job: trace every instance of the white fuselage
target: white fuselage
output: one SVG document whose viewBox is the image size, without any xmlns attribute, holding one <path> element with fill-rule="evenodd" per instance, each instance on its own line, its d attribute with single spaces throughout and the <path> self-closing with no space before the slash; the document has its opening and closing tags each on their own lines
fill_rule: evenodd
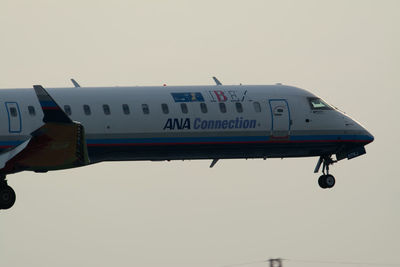
<svg viewBox="0 0 400 267">
<path fill-rule="evenodd" d="M 107 160 L 162 160 L 185 159 L 224 158 L 317 156 L 324 154 L 334 154 L 345 145 L 364 145 L 372 141 L 372 137 L 363 127 L 341 112 L 329 106 L 312 108 L 309 99 L 319 99 L 308 91 L 290 86 L 276 85 L 272 86 L 186 86 L 140 87 L 84 88 L 47 88 L 48 92 L 73 121 L 81 122 L 85 129 L 91 163 Z M 0 121 L 0 144 L 3 149 L 8 149 L 26 140 L 34 130 L 43 125 L 43 115 L 40 104 L 33 89 L 9 89 L 0 91 Z"/>
</svg>

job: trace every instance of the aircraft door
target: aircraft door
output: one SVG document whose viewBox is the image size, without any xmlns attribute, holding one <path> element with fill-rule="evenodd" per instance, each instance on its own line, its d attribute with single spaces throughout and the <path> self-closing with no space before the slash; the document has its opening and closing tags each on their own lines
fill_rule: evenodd
<svg viewBox="0 0 400 267">
<path fill-rule="evenodd" d="M 274 100 L 269 100 L 269 102 L 271 113 L 271 123 L 272 121 L 271 130 L 271 138 L 280 139 L 287 139 L 289 138 L 290 128 L 290 112 L 288 102 L 284 99 L 272 99 Z"/>
<path fill-rule="evenodd" d="M 9 132 L 12 133 L 19 133 L 21 132 L 22 124 L 20 110 L 17 102 L 5 102 L 5 104 L 7 112 L 9 127 Z"/>
</svg>

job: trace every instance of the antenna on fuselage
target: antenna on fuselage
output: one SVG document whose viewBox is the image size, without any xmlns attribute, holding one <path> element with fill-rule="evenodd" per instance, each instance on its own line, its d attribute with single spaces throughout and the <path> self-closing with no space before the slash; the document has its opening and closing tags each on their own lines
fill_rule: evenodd
<svg viewBox="0 0 400 267">
<path fill-rule="evenodd" d="M 76 88 L 81 87 L 79 84 L 79 83 L 76 82 L 75 79 L 72 78 L 70 79 L 73 84 Z"/>
<path fill-rule="evenodd" d="M 216 84 L 217 85 L 222 85 L 222 83 L 214 76 L 212 77 Z"/>
</svg>

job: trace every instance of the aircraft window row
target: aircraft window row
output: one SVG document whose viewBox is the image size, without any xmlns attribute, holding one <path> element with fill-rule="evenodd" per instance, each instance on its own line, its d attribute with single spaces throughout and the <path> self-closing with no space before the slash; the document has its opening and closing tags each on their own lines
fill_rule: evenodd
<svg viewBox="0 0 400 267">
<path fill-rule="evenodd" d="M 91 115 L 91 110 L 89 105 L 84 105 L 83 108 L 85 115 Z"/>
<path fill-rule="evenodd" d="M 314 110 L 326 110 L 333 108 L 318 98 L 309 98 L 310 107 Z M 122 110 L 125 115 L 130 115 L 130 109 L 128 104 L 122 104 Z M 243 113 L 243 107 L 241 102 L 235 102 L 236 111 L 239 113 Z M 105 115 L 110 115 L 111 111 L 110 106 L 104 103 L 103 107 L 103 111 Z M 261 112 L 261 106 L 259 102 L 253 102 L 253 107 L 256 113 Z M 202 113 L 208 113 L 207 103 L 200 103 L 200 109 Z M 88 116 L 91 115 L 91 110 L 89 105 L 83 105 L 84 114 Z M 34 106 L 28 106 L 28 112 L 30 116 L 36 116 L 36 111 Z M 14 107 L 10 107 L 9 112 L 12 117 L 17 117 L 18 115 L 17 109 Z M 162 112 L 165 114 L 169 114 L 169 108 L 168 104 L 164 103 L 161 106 Z M 189 111 L 186 103 L 181 103 L 180 105 L 182 113 L 187 114 Z M 221 113 L 227 113 L 227 108 L 225 103 L 219 103 L 219 108 Z M 72 116 L 72 110 L 70 105 L 64 105 L 64 110 L 67 115 Z M 146 104 L 142 104 L 142 108 L 143 114 L 149 114 L 150 112 L 149 106 Z"/>
<path fill-rule="evenodd" d="M 187 114 L 188 112 L 188 108 L 186 104 L 187 103 L 181 103 L 180 107 L 181 105 L 181 109 L 182 113 Z"/>
<path fill-rule="evenodd" d="M 331 107 L 329 106 L 323 106 L 324 102 L 319 99 L 310 99 L 310 105 L 315 105 L 314 109 L 326 109 Z M 130 108 L 128 104 L 122 104 L 122 108 L 123 114 L 128 115 L 131 113 Z M 108 104 L 103 104 L 102 107 L 105 115 L 111 115 L 111 109 Z M 142 111 L 144 115 L 150 114 L 150 109 L 148 104 L 142 104 Z M 185 114 L 189 113 L 188 107 L 186 103 L 180 103 L 181 112 Z M 227 107 L 225 103 L 222 102 L 217 105 L 219 105 L 219 109 L 221 113 L 227 113 Z M 243 106 L 241 102 L 236 102 L 235 105 L 236 111 L 239 113 L 243 113 Z M 169 106 L 165 103 L 161 103 L 161 109 L 164 114 L 169 114 Z M 89 105 L 85 104 L 83 107 L 84 114 L 88 116 L 92 113 Z M 253 102 L 254 111 L 258 113 L 261 112 L 261 106 L 259 102 Z M 207 104 L 202 102 L 200 105 L 200 109 L 202 113 L 208 113 L 208 109 Z M 72 110 L 70 105 L 64 105 L 64 110 L 67 115 L 72 116 Z M 32 106 L 28 106 L 28 113 L 32 116 L 36 116 L 36 109 Z M 11 106 L 10 111 L 11 116 L 17 117 L 17 109 Z"/>
<path fill-rule="evenodd" d="M 242 113 L 243 112 L 243 108 L 242 103 L 238 102 L 235 103 L 236 109 L 236 110 L 238 113 Z"/>
<path fill-rule="evenodd" d="M 257 113 L 261 112 L 261 106 L 259 102 L 253 102 L 253 105 L 254 109 Z"/>
<path fill-rule="evenodd" d="M 222 113 L 226 113 L 227 111 L 225 103 L 219 103 L 220 112 Z"/>
<path fill-rule="evenodd" d="M 65 105 L 64 108 L 64 110 L 67 115 L 71 115 L 72 114 L 71 107 L 69 105 Z"/>
<path fill-rule="evenodd" d="M 28 111 L 29 115 L 34 116 L 36 115 L 35 108 L 32 106 L 28 106 Z"/>
<path fill-rule="evenodd" d="M 146 115 L 150 113 L 149 106 L 146 104 L 142 104 L 142 108 L 143 114 L 145 114 Z"/>
<path fill-rule="evenodd" d="M 122 105 L 123 112 L 125 115 L 129 115 L 130 114 L 130 110 L 129 105 L 125 104 Z"/>
<path fill-rule="evenodd" d="M 162 110 L 164 114 L 168 114 L 169 113 L 169 109 L 167 104 L 163 103 L 162 105 L 161 103 Z"/>
<path fill-rule="evenodd" d="M 103 110 L 105 115 L 110 115 L 111 111 L 109 105 L 105 104 L 103 106 Z"/>
<path fill-rule="evenodd" d="M 203 113 L 207 113 L 208 112 L 207 105 L 204 103 L 200 103 L 200 108 L 202 112 Z"/>
</svg>

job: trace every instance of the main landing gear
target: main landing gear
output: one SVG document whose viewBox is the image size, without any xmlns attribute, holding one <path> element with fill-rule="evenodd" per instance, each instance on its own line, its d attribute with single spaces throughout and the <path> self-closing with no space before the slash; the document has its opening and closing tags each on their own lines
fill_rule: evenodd
<svg viewBox="0 0 400 267">
<path fill-rule="evenodd" d="M 314 171 L 314 173 L 318 173 L 320 168 L 321 164 L 323 165 L 322 169 L 323 175 L 319 176 L 318 182 L 319 186 L 324 189 L 332 188 L 335 184 L 335 179 L 333 175 L 329 174 L 329 165 L 331 165 L 336 162 L 332 159 L 330 155 L 328 156 L 321 156 Z"/>
<path fill-rule="evenodd" d="M 16 199 L 16 195 L 13 189 L 9 186 L 8 185 L 4 175 L 1 175 L 0 178 L 0 210 L 3 209 L 7 209 L 11 208 L 14 204 Z"/>
</svg>

